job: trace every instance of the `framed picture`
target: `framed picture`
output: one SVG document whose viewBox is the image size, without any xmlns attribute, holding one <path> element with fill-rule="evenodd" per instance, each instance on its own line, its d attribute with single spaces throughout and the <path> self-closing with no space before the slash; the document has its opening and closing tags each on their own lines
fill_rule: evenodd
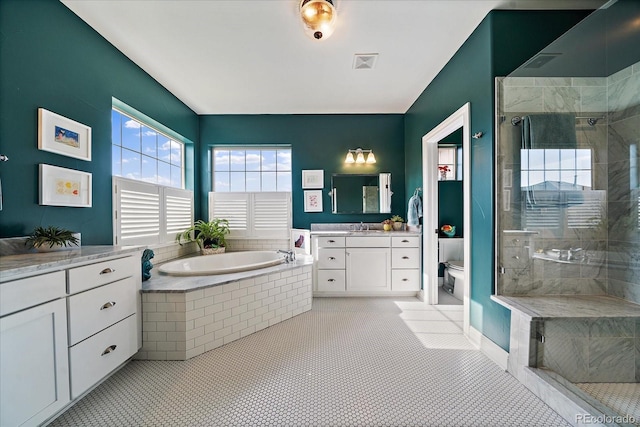
<svg viewBox="0 0 640 427">
<path fill-rule="evenodd" d="M 91 128 L 87 126 L 39 107 L 38 112 L 38 149 L 51 152 L 87 161 L 91 161 Z"/>
<path fill-rule="evenodd" d="M 302 189 L 320 189 L 324 188 L 324 170 L 302 170 Z"/>
<path fill-rule="evenodd" d="M 290 232 L 291 249 L 298 254 L 303 254 L 310 255 L 311 251 L 310 230 L 304 229 L 291 229 Z"/>
<path fill-rule="evenodd" d="M 304 212 L 323 212 L 322 195 L 322 190 L 305 190 L 304 193 Z"/>
<path fill-rule="evenodd" d="M 92 207 L 92 177 L 91 173 L 53 166 L 45 164 L 39 164 L 39 204 L 42 205 L 74 207 Z"/>
</svg>

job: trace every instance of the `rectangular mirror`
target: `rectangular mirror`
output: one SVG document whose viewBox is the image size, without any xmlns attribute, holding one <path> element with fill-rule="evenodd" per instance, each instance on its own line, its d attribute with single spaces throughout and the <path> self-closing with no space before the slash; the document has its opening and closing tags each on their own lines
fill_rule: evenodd
<svg viewBox="0 0 640 427">
<path fill-rule="evenodd" d="M 391 198 L 390 183 L 390 173 L 382 173 L 380 174 L 332 174 L 332 213 L 337 214 L 347 214 L 390 213 Z"/>
</svg>

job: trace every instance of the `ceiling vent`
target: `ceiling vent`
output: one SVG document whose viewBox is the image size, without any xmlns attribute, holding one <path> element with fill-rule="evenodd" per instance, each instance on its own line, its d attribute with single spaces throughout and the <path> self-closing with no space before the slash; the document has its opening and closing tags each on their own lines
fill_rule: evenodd
<svg viewBox="0 0 640 427">
<path fill-rule="evenodd" d="M 355 54 L 354 59 L 353 68 L 358 70 L 359 69 L 374 69 L 378 56 L 377 52 L 372 54 Z"/>
<path fill-rule="evenodd" d="M 555 58 L 563 54 L 560 53 L 541 53 L 532 58 L 528 62 L 523 65 L 523 68 L 536 69 L 542 67 Z"/>
</svg>

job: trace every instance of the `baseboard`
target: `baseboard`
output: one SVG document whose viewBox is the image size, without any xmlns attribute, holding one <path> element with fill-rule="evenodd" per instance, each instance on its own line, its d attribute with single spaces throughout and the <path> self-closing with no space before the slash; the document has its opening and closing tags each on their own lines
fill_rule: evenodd
<svg viewBox="0 0 640 427">
<path fill-rule="evenodd" d="M 493 342 L 472 326 L 469 326 L 469 339 L 471 343 L 478 347 L 481 351 L 485 355 L 502 369 L 507 371 L 509 353 Z"/>
</svg>

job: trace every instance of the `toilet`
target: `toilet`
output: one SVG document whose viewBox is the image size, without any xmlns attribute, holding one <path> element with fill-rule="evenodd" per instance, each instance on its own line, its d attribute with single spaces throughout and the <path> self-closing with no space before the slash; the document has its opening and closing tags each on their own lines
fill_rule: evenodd
<svg viewBox="0 0 640 427">
<path fill-rule="evenodd" d="M 464 287 L 464 238 L 438 238 L 439 252 L 439 264 L 444 267 L 443 276 L 441 280 L 443 290 L 454 296 L 457 300 L 463 301 Z"/>
<path fill-rule="evenodd" d="M 464 261 L 451 260 L 445 263 L 445 268 L 443 285 L 443 289 L 453 295 L 457 299 L 461 301 L 463 300 L 464 288 Z"/>
</svg>

